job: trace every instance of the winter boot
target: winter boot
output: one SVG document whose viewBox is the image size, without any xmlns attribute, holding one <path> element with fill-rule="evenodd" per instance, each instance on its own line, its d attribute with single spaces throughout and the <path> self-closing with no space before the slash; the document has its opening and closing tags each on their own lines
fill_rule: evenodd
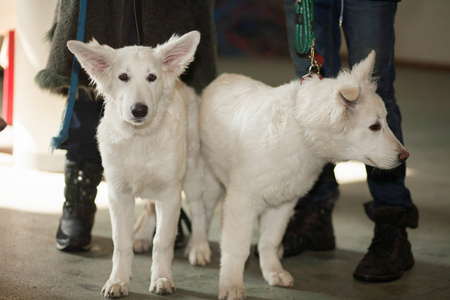
<svg viewBox="0 0 450 300">
<path fill-rule="evenodd" d="M 59 225 L 56 237 L 57 239 L 57 249 L 64 251 L 86 251 L 90 249 L 91 237 L 91 231 L 93 224 L 96 210 L 95 199 L 97 192 L 97 188 L 102 178 L 102 167 L 97 165 L 86 163 L 82 169 L 78 168 L 75 162 L 67 160 L 65 168 L 65 186 L 64 195 L 66 200 L 63 206 L 63 213 Z"/>
<path fill-rule="evenodd" d="M 335 249 L 335 240 L 332 222 L 332 210 L 335 204 L 324 203 L 320 202 L 312 205 L 303 205 L 300 203 L 297 204 L 294 214 L 289 222 L 282 242 L 284 250 L 284 257 L 294 256 L 299 254 L 306 250 L 322 251 Z"/>
<path fill-rule="evenodd" d="M 366 213 L 371 220 L 375 222 L 374 237 L 367 253 L 357 267 L 353 275 L 355 279 L 371 282 L 384 282 L 396 280 L 401 277 L 404 271 L 413 267 L 414 261 L 410 243 L 407 236 L 406 228 L 416 228 L 418 225 L 418 209 L 414 205 L 410 208 L 396 206 L 371 209 L 371 202 L 365 204 Z"/>
</svg>

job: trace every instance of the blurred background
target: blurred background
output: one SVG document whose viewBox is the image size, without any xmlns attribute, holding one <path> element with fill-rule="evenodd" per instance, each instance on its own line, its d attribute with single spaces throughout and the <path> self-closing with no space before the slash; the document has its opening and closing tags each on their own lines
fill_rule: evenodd
<svg viewBox="0 0 450 300">
<path fill-rule="evenodd" d="M 364 164 L 355 162 L 338 164 L 335 171 L 340 187 L 342 201 L 338 201 L 333 217 L 338 246 L 335 251 L 309 252 L 283 261 L 297 281 L 292 289 L 269 287 L 263 282 L 256 257 L 250 256 L 245 275 L 249 299 L 449 299 L 450 285 L 450 154 L 450 33 L 450 0 L 404 0 L 399 3 L 396 20 L 396 54 L 397 78 L 395 82 L 396 96 L 402 111 L 405 142 L 411 156 L 407 164 L 407 184 L 420 211 L 420 227 L 409 232 L 417 265 L 400 280 L 382 285 L 358 283 L 350 275 L 372 239 L 373 223 L 363 214 L 362 203 L 372 200 L 366 185 Z M 112 247 L 106 183 L 102 182 L 98 188 L 96 221 L 93 230 L 93 251 L 84 254 L 72 255 L 55 250 L 55 234 L 64 200 L 64 151 L 58 150 L 52 155 L 49 151 L 50 140 L 59 130 L 65 99 L 40 90 L 34 81 L 35 74 L 45 67 L 49 51 L 45 36 L 52 22 L 56 0 L 0 0 L 0 114 L 10 124 L 0 134 L 0 299 L 101 299 L 100 290 L 109 272 Z M 296 79 L 288 52 L 283 0 L 217 0 L 215 11 L 219 58 L 218 71 L 241 73 L 275 86 Z M 215 299 L 218 277 L 220 224 L 217 212 L 209 235 L 214 254 L 212 265 L 205 268 L 190 268 L 178 250 L 174 262 L 177 291 L 170 299 Z M 133 292 L 127 299 L 155 299 L 148 294 L 148 270 L 150 254 L 135 257 Z M 137 216 L 143 210 L 143 203 L 138 201 L 136 211 Z M 346 58 L 345 42 L 340 54 Z"/>
<path fill-rule="evenodd" d="M 35 168 L 48 171 L 61 171 L 63 163 L 63 153 L 58 151 L 53 155 L 48 155 L 49 139 L 58 131 L 64 101 L 39 89 L 33 81 L 35 74 L 44 67 L 48 56 L 49 44 L 45 42 L 44 35 L 51 25 L 56 0 L 0 0 L 0 42 L 1 46 L 0 89 L 0 113 L 7 122 L 14 126 L 0 135 L 0 151 L 9 152 L 14 156 L 14 164 L 26 168 Z M 237 59 L 263 59 L 265 64 L 277 60 L 289 60 L 283 2 L 278 0 L 217 0 L 215 11 L 219 58 L 230 65 Z M 450 70 L 450 56 L 447 51 L 450 47 L 450 20 L 448 16 L 450 9 L 450 0 L 407 0 L 399 3 L 396 21 L 396 62 L 398 66 L 404 66 L 429 69 Z M 347 54 L 344 42 L 341 51 L 343 58 Z M 13 146 L 6 149 L 4 144 L 12 141 Z M 293 70 L 286 78 L 294 78 Z"/>
</svg>

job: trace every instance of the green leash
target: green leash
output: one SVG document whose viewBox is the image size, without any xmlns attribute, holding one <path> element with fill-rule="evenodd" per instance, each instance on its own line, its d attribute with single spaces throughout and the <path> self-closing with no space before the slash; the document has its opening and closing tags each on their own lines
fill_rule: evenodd
<svg viewBox="0 0 450 300">
<path fill-rule="evenodd" d="M 311 47 L 314 47 L 314 42 L 315 38 L 314 29 L 313 23 L 314 23 L 314 0 L 297 0 L 295 7 L 295 13 L 296 17 L 295 20 L 295 46 L 298 53 L 302 55 L 306 55 L 310 53 Z"/>
<path fill-rule="evenodd" d="M 321 78 L 320 72 L 320 68 L 324 63 L 323 57 L 315 52 L 315 44 L 314 21 L 314 0 L 297 0 L 295 7 L 295 44 L 296 50 L 300 55 L 305 56 L 311 60 L 309 69 L 307 74 L 303 76 L 301 81 L 315 74 Z"/>
</svg>

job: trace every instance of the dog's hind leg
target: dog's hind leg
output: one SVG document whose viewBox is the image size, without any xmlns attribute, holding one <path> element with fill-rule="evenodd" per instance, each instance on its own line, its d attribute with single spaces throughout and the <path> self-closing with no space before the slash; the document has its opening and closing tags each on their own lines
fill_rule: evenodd
<svg viewBox="0 0 450 300">
<path fill-rule="evenodd" d="M 214 213 L 216 207 L 219 202 L 223 200 L 224 194 L 224 188 L 221 184 L 216 178 L 211 171 L 208 166 L 205 166 L 204 191 L 204 198 L 206 209 L 206 216 L 207 231 L 208 233 Z"/>
<path fill-rule="evenodd" d="M 211 258 L 211 252 L 208 240 L 208 233 L 213 212 L 219 198 L 221 198 L 223 193 L 222 188 L 204 163 L 200 160 L 197 174 L 190 174 L 189 167 L 184 188 L 189 203 L 192 222 L 192 232 L 187 246 L 185 250 L 185 255 L 188 259 L 190 264 L 203 266 L 210 262 Z"/>
<path fill-rule="evenodd" d="M 156 232 L 153 241 L 153 246 L 150 291 L 154 293 L 164 295 L 172 293 L 175 291 L 175 287 L 172 272 L 172 262 L 174 254 L 174 243 L 177 231 L 177 227 L 181 206 L 181 183 L 180 186 L 169 189 L 162 193 L 155 204 L 157 220 Z"/>
<path fill-rule="evenodd" d="M 293 285 L 293 277 L 285 270 L 283 268 L 280 261 L 282 254 L 281 242 L 290 216 L 291 215 L 296 202 L 295 201 L 291 201 L 280 206 L 267 209 L 259 218 L 260 224 L 260 238 L 258 244 L 258 248 L 261 270 L 265 279 L 270 285 L 288 287 Z"/>
<path fill-rule="evenodd" d="M 156 217 L 154 203 L 149 200 L 144 200 L 146 201 L 146 205 L 145 209 L 138 218 L 135 223 L 133 230 L 134 235 L 133 240 L 133 251 L 136 253 L 141 253 L 146 252 L 150 249 L 152 245 L 153 235 L 155 231 L 156 225 Z"/>
<path fill-rule="evenodd" d="M 211 252 L 208 240 L 208 234 L 212 211 L 214 210 L 215 204 L 210 202 L 215 195 L 211 195 L 209 187 L 210 183 L 208 179 L 214 179 L 211 173 L 201 155 L 198 121 L 199 109 L 199 103 L 193 91 L 190 97 L 186 97 L 186 109 L 188 113 L 188 130 L 187 139 L 188 143 L 187 160 L 187 169 L 183 188 L 190 206 L 190 211 L 192 223 L 192 231 L 184 253 L 191 265 L 205 265 L 210 262 L 211 256 Z M 212 187 L 216 184 L 213 180 Z"/>
<path fill-rule="evenodd" d="M 114 246 L 112 271 L 109 279 L 103 287 L 102 292 L 105 297 L 119 297 L 128 295 L 128 291 L 132 273 L 132 262 L 133 258 L 132 239 L 132 231 L 133 227 L 135 199 L 129 195 L 120 193 L 116 193 L 110 189 L 109 192 L 109 203 L 112 227 L 112 234 Z"/>
<path fill-rule="evenodd" d="M 256 212 L 251 199 L 233 188 L 227 187 L 227 194 L 223 202 L 223 224 L 221 240 L 221 262 L 219 286 L 218 297 L 220 299 L 236 300 L 245 298 L 245 291 L 243 279 L 245 263 L 250 253 L 251 239 L 253 231 L 253 226 L 256 219 Z"/>
</svg>

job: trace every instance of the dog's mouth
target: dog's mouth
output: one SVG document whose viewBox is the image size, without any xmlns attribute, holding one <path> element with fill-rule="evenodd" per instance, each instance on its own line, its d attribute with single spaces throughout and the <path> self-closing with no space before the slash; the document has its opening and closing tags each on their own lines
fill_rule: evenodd
<svg viewBox="0 0 450 300">
<path fill-rule="evenodd" d="M 376 167 L 376 164 L 375 163 L 371 158 L 367 157 L 366 156 L 366 160 L 370 163 L 368 164 L 374 167 Z"/>
<path fill-rule="evenodd" d="M 375 168 L 375 169 L 384 170 L 390 170 L 395 168 L 401 164 L 400 162 L 393 162 L 388 164 L 382 165 L 384 164 L 376 164 L 371 158 L 367 157 L 366 158 L 366 164 L 371 166 Z"/>
<path fill-rule="evenodd" d="M 137 127 L 141 126 L 145 123 L 146 119 L 144 118 L 134 118 L 130 119 L 125 121 L 125 122 L 134 126 L 138 126 Z"/>
</svg>

